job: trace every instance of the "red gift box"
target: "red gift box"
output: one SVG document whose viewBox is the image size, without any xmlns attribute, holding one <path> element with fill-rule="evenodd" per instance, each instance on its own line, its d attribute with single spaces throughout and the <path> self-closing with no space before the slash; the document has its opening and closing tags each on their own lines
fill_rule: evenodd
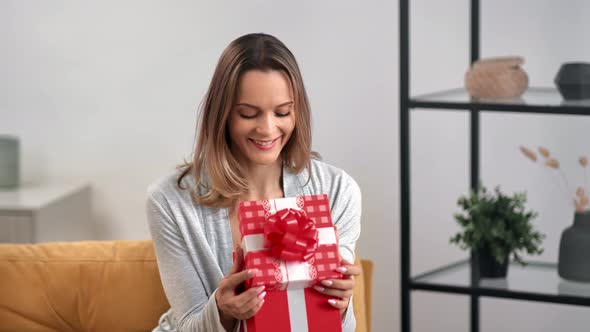
<svg viewBox="0 0 590 332">
<path fill-rule="evenodd" d="M 312 195 L 269 200 L 240 202 L 238 209 L 238 216 L 244 254 L 244 269 L 255 269 L 259 272 L 247 282 L 246 288 L 264 285 L 267 292 L 265 303 L 256 315 L 242 324 L 243 331 L 251 332 L 278 331 L 298 331 L 321 332 L 341 331 L 340 311 L 328 303 L 329 296 L 320 293 L 310 287 L 325 279 L 335 279 L 342 278 L 342 274 L 334 270 L 340 265 L 336 231 L 333 225 L 327 195 Z"/>
</svg>

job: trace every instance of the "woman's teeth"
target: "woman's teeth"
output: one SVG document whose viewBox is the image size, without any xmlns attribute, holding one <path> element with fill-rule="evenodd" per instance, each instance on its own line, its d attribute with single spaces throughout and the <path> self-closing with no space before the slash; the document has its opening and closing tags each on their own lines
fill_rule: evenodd
<svg viewBox="0 0 590 332">
<path fill-rule="evenodd" d="M 264 141 L 252 140 L 257 144 L 263 146 L 271 145 L 275 140 L 268 141 Z"/>
</svg>

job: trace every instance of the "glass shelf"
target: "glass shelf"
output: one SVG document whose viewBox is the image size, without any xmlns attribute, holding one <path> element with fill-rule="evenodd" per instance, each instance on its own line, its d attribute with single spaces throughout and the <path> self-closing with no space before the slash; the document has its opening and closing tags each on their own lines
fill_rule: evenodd
<svg viewBox="0 0 590 332">
<path fill-rule="evenodd" d="M 522 112 L 537 113 L 567 114 L 574 115 L 590 115 L 590 99 L 576 100 L 565 101 L 555 88 L 528 88 L 524 94 L 518 98 L 511 98 L 479 99 L 470 97 L 465 89 L 461 88 L 412 97 L 409 101 L 410 108 L 449 109 L 466 110 L 475 109 L 489 111 Z"/>
<path fill-rule="evenodd" d="M 566 280 L 558 276 L 556 264 L 551 263 L 531 262 L 524 267 L 517 263 L 510 263 L 507 278 L 491 279 L 481 278 L 475 286 L 471 287 L 470 268 L 469 261 L 464 260 L 412 278 L 411 287 L 415 289 L 496 297 L 579 305 L 590 306 L 590 283 L 575 282 Z"/>
</svg>

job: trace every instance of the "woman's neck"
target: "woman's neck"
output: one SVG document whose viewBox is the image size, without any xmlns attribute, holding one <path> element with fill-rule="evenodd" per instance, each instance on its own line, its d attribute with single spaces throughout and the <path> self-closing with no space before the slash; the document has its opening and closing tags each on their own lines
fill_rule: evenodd
<svg viewBox="0 0 590 332">
<path fill-rule="evenodd" d="M 278 158 L 275 164 L 269 165 L 251 165 L 247 167 L 245 176 L 249 187 L 249 191 L 246 195 L 245 200 L 259 200 L 264 199 L 279 198 L 283 196 L 282 181 L 282 161 Z"/>
</svg>

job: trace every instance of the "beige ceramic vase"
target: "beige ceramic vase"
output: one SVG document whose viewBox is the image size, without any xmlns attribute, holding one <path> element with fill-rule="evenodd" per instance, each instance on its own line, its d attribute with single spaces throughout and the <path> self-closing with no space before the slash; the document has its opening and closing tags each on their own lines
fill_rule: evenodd
<svg viewBox="0 0 590 332">
<path fill-rule="evenodd" d="M 477 98 L 511 98 L 520 97 L 528 87 L 528 77 L 525 71 L 520 67 L 524 63 L 524 59 L 520 57 L 499 57 L 495 58 L 489 58 L 481 59 L 473 63 L 470 69 L 465 75 L 465 87 L 471 96 Z"/>
</svg>

